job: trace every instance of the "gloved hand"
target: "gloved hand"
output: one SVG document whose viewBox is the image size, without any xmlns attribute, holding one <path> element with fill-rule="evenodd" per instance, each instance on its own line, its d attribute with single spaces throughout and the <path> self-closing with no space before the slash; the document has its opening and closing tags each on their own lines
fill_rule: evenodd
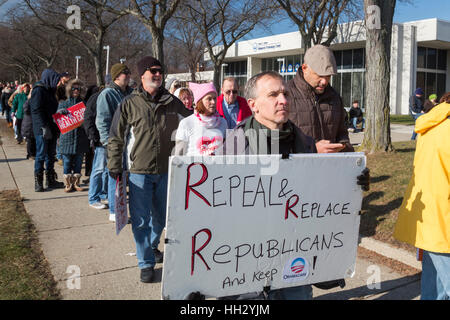
<svg viewBox="0 0 450 320">
<path fill-rule="evenodd" d="M 117 172 L 109 171 L 109 174 L 112 179 L 117 180 L 118 177 L 120 181 L 122 178 L 122 172 Z"/>
<path fill-rule="evenodd" d="M 41 128 L 43 137 L 46 140 L 50 140 L 54 137 L 53 136 L 49 127 L 46 126 Z"/>
<path fill-rule="evenodd" d="M 198 291 L 196 292 L 192 292 L 187 296 L 185 300 L 205 300 L 205 296 L 203 295 Z"/>
<path fill-rule="evenodd" d="M 69 113 L 70 112 L 66 109 L 61 109 L 56 112 L 57 113 L 58 113 L 62 115 L 68 115 Z"/>
<path fill-rule="evenodd" d="M 358 176 L 357 177 L 357 184 L 360 185 L 361 185 L 363 191 L 368 191 L 370 188 L 370 170 L 367 168 L 365 168 L 362 172 L 362 174 Z"/>
</svg>

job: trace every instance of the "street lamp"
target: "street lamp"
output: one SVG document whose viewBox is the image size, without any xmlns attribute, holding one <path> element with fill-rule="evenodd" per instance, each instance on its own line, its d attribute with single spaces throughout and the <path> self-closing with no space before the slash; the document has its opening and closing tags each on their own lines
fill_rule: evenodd
<svg viewBox="0 0 450 320">
<path fill-rule="evenodd" d="M 221 81 L 220 86 L 222 86 L 224 77 L 224 67 L 226 67 L 229 65 L 225 63 L 224 62 L 221 66 Z"/>
<path fill-rule="evenodd" d="M 110 46 L 108 45 L 106 46 L 104 46 L 103 49 L 106 50 L 107 50 L 106 66 L 106 76 L 107 76 L 109 72 L 108 73 L 109 69 L 109 56 Z"/>
<path fill-rule="evenodd" d="M 79 59 L 81 59 L 81 56 L 77 56 L 75 57 L 76 61 L 76 79 L 78 79 L 79 63 Z"/>
</svg>

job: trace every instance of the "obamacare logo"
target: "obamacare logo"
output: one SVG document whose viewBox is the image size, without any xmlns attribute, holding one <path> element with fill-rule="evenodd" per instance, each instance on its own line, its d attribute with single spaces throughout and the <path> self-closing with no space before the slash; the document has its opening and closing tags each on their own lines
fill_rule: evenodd
<svg viewBox="0 0 450 320">
<path fill-rule="evenodd" d="M 298 258 L 294 260 L 291 265 L 291 271 L 297 274 L 302 272 L 304 270 L 305 264 L 305 260 L 301 258 Z"/>
<path fill-rule="evenodd" d="M 289 282 L 289 283 L 302 281 L 306 279 L 309 275 L 309 265 L 308 261 L 301 257 L 296 257 L 289 260 L 285 265 L 283 272 L 282 278 L 284 282 Z"/>
</svg>

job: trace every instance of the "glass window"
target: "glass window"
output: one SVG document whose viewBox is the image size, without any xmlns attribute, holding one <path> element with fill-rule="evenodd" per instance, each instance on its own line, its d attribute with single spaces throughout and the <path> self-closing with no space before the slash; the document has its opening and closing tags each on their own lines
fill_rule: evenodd
<svg viewBox="0 0 450 320">
<path fill-rule="evenodd" d="M 437 69 L 446 71 L 447 69 L 447 50 L 438 50 L 438 64 Z"/>
<path fill-rule="evenodd" d="M 438 96 L 438 98 L 439 100 L 446 91 L 446 74 L 437 74 L 437 88 L 436 93 Z"/>
<path fill-rule="evenodd" d="M 426 64 L 428 69 L 436 69 L 437 55 L 437 50 L 432 48 L 428 48 L 427 51 L 427 64 Z"/>
<path fill-rule="evenodd" d="M 352 93 L 351 102 L 355 101 L 353 100 L 358 100 L 359 102 L 360 107 L 361 107 L 363 98 L 364 91 L 363 90 L 363 81 L 364 73 L 362 72 L 353 72 L 352 75 Z"/>
<path fill-rule="evenodd" d="M 343 59 L 342 57 L 343 63 L 343 69 L 351 69 L 352 67 L 352 50 L 346 50 L 344 51 L 343 52 Z"/>
<path fill-rule="evenodd" d="M 417 67 L 420 68 L 425 68 L 426 64 L 426 48 L 422 47 L 418 47 L 417 62 Z"/>
<path fill-rule="evenodd" d="M 436 93 L 436 74 L 434 73 L 426 73 L 426 82 L 425 93 L 425 97 L 427 97 L 431 94 Z"/>
<path fill-rule="evenodd" d="M 341 96 L 343 100 L 344 107 L 350 107 L 351 105 L 351 73 L 342 73 L 342 87 Z"/>
<path fill-rule="evenodd" d="M 337 75 L 332 76 L 332 86 L 341 96 L 341 77 L 342 73 L 338 73 Z"/>
<path fill-rule="evenodd" d="M 334 51 L 335 59 L 337 64 L 337 68 L 339 69 L 342 69 L 342 51 Z"/>
<path fill-rule="evenodd" d="M 360 48 L 362 49 L 357 49 L 353 50 L 353 68 L 364 68 L 364 49 Z"/>
<path fill-rule="evenodd" d="M 420 88 L 425 89 L 425 72 L 417 72 L 416 83 L 416 88 Z"/>
</svg>

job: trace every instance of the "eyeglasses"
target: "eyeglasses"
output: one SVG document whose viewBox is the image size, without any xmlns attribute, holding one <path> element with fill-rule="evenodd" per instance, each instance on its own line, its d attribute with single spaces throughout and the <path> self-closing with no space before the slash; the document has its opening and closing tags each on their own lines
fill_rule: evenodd
<svg viewBox="0 0 450 320">
<path fill-rule="evenodd" d="M 152 75 L 153 74 L 154 75 L 158 73 L 158 71 L 161 75 L 165 72 L 162 69 L 158 68 L 147 68 L 146 70 L 150 71 Z"/>
<path fill-rule="evenodd" d="M 71 91 L 75 91 L 76 90 L 81 91 L 81 88 L 77 87 L 73 87 L 72 86 Z"/>
<path fill-rule="evenodd" d="M 233 93 L 235 95 L 239 92 L 236 90 L 228 90 L 224 92 L 226 93 L 225 94 L 229 95 L 229 94 Z"/>
</svg>

